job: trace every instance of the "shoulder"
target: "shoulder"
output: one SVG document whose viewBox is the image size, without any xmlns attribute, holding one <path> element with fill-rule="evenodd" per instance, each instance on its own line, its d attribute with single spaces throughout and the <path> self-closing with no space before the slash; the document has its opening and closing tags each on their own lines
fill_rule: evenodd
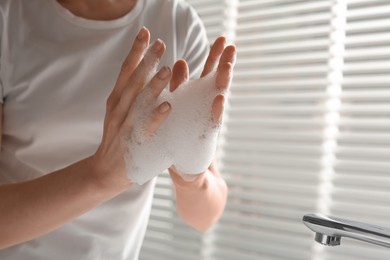
<svg viewBox="0 0 390 260">
<path fill-rule="evenodd" d="M 142 21 L 151 31 L 152 35 L 157 35 L 169 43 L 173 41 L 172 43 L 175 47 L 175 51 L 177 54 L 177 58 L 182 58 L 186 49 L 188 49 L 188 43 L 192 41 L 195 37 L 202 36 L 206 42 L 207 41 L 204 26 L 196 11 L 190 4 L 183 0 L 138 0 L 140 1 L 144 1 L 144 11 L 142 17 Z M 160 35 L 162 33 L 165 35 Z"/>
<path fill-rule="evenodd" d="M 183 0 L 141 0 L 145 2 L 146 10 L 147 12 L 158 13 L 165 16 L 170 16 L 177 20 L 185 21 L 199 18 L 194 8 L 190 4 Z"/>
<path fill-rule="evenodd" d="M 165 26 L 173 26 L 175 32 L 179 38 L 182 37 L 186 38 L 191 31 L 195 28 L 199 31 L 204 29 L 203 23 L 195 10 L 189 3 L 184 0 L 144 0 L 146 3 L 146 8 L 148 11 L 151 18 L 152 16 L 155 22 Z"/>
<path fill-rule="evenodd" d="M 177 59 L 185 59 L 187 62 L 190 69 L 190 78 L 197 78 L 200 74 L 207 56 L 209 43 L 207 37 L 206 30 L 200 18 L 194 8 L 190 4 L 183 0 L 144 0 L 150 4 L 149 7 L 155 10 L 156 13 L 154 17 L 164 14 L 166 18 L 156 19 L 157 22 L 162 23 L 167 22 L 163 25 L 159 25 L 164 27 L 163 31 L 169 31 L 166 29 L 170 26 L 171 38 L 173 42 L 175 57 Z M 166 39 L 169 44 L 170 39 Z"/>
<path fill-rule="evenodd" d="M 179 59 L 184 59 L 187 61 L 190 71 L 190 78 L 197 78 L 200 74 L 204 63 L 207 57 L 209 45 L 205 28 L 200 18 L 195 10 L 190 4 L 183 0 L 143 0 L 145 3 L 145 16 L 154 20 L 149 23 L 153 26 L 148 27 L 151 31 L 152 35 L 157 35 L 167 43 L 167 53 L 172 53 L 173 58 L 172 63 Z"/>
</svg>

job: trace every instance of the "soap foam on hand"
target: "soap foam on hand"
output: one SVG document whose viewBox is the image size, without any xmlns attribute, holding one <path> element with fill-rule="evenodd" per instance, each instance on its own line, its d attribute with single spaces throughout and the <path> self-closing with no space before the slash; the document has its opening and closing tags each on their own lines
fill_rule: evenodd
<svg viewBox="0 0 390 260">
<path fill-rule="evenodd" d="M 216 73 L 214 72 L 206 76 L 197 80 L 188 81 L 179 86 L 174 92 L 169 92 L 166 88 L 156 100 L 151 99 L 151 90 L 146 87 L 142 93 L 138 96 L 132 113 L 133 130 L 129 138 L 123 138 L 127 152 L 124 157 L 126 164 L 128 177 L 133 181 L 141 185 L 150 180 L 171 166 L 174 165 L 179 172 L 187 174 L 198 174 L 207 170 L 214 157 L 220 126 L 220 125 L 215 126 L 212 121 L 212 105 L 214 98 L 222 92 L 216 89 L 215 84 Z M 169 116 L 152 137 L 145 131 L 144 126 L 149 119 L 152 110 L 164 101 L 168 101 L 171 105 L 172 109 Z"/>
</svg>

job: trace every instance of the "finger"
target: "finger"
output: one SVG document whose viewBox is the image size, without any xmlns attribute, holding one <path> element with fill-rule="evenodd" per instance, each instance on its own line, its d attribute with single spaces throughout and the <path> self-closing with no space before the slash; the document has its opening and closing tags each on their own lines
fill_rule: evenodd
<svg viewBox="0 0 390 260">
<path fill-rule="evenodd" d="M 158 129 L 168 116 L 170 111 L 171 111 L 171 106 L 168 102 L 164 102 L 158 106 L 152 113 L 150 119 L 146 125 L 145 124 L 145 128 L 148 134 L 153 135 Z"/>
<path fill-rule="evenodd" d="M 118 104 L 116 109 L 118 109 L 125 117 L 129 109 L 132 104 L 137 96 L 144 87 L 149 79 L 151 74 L 154 73 L 155 70 L 165 50 L 165 44 L 161 40 L 157 40 L 149 47 L 145 55 L 140 63 L 131 76 L 122 93 Z"/>
<path fill-rule="evenodd" d="M 219 36 L 221 37 L 218 37 L 212 46 L 210 50 L 209 55 L 206 61 L 204 68 L 202 72 L 201 77 L 203 77 L 210 73 L 215 67 L 219 58 L 222 53 L 224 49 L 224 46 L 226 42 L 226 38 L 223 36 Z"/>
<path fill-rule="evenodd" d="M 118 102 L 119 98 L 129 79 L 143 57 L 144 53 L 147 48 L 149 44 L 150 34 L 147 28 L 143 27 L 139 32 L 135 40 L 131 49 L 121 67 L 121 70 L 118 77 L 115 87 L 112 92 L 110 96 L 111 102 L 116 104 Z"/>
<path fill-rule="evenodd" d="M 160 69 L 160 70 L 153 78 L 150 83 L 150 87 L 152 92 L 152 96 L 155 98 L 157 98 L 161 93 L 164 89 L 168 83 L 171 77 L 172 73 L 169 67 L 167 66 L 165 66 Z"/>
<path fill-rule="evenodd" d="M 236 59 L 236 47 L 233 45 L 228 45 L 223 51 L 222 55 L 220 56 L 219 65 L 222 64 L 229 62 L 233 64 L 234 66 Z"/>
<path fill-rule="evenodd" d="M 213 116 L 212 120 L 214 127 L 218 126 L 222 121 L 222 117 L 224 108 L 224 100 L 225 100 L 223 95 L 218 95 L 214 100 L 212 106 L 212 112 Z"/>
<path fill-rule="evenodd" d="M 233 67 L 231 63 L 226 63 L 224 64 L 219 66 L 216 76 L 215 83 L 215 87 L 219 90 L 225 91 L 229 86 L 231 81 L 232 75 L 232 67 Z"/>
<path fill-rule="evenodd" d="M 189 77 L 189 70 L 188 65 L 185 60 L 178 60 L 173 67 L 172 72 L 172 77 L 170 83 L 170 92 L 172 92 L 177 89 L 178 86 L 184 82 L 188 81 Z"/>
<path fill-rule="evenodd" d="M 232 75 L 232 71 L 236 58 L 236 49 L 234 45 L 229 45 L 231 46 L 226 47 L 223 52 L 220 58 L 216 76 L 216 87 L 217 89 L 226 90 L 229 86 L 231 81 Z"/>
</svg>

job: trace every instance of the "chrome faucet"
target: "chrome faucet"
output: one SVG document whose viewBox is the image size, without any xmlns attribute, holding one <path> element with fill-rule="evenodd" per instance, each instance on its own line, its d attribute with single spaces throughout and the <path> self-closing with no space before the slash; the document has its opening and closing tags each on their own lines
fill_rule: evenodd
<svg viewBox="0 0 390 260">
<path fill-rule="evenodd" d="M 360 222 L 318 214 L 306 214 L 303 218 L 303 223 L 310 229 L 315 232 L 315 240 L 323 245 L 334 246 L 340 245 L 341 239 L 342 237 L 346 237 L 385 247 L 390 247 L 390 229 Z"/>
</svg>

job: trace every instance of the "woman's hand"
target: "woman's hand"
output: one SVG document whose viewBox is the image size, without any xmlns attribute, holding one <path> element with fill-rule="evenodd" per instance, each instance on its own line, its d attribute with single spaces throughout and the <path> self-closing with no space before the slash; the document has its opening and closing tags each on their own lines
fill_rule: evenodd
<svg viewBox="0 0 390 260">
<path fill-rule="evenodd" d="M 226 91 L 230 85 L 233 73 L 233 68 L 236 58 L 236 49 L 234 45 L 230 45 L 225 48 L 226 38 L 221 35 L 214 43 L 211 48 L 203 70 L 201 76 L 204 77 L 213 71 L 217 66 L 215 86 L 219 89 Z M 180 60 L 174 64 L 170 86 L 170 91 L 173 91 L 177 89 L 179 85 L 189 80 L 189 71 L 187 63 L 183 60 Z M 181 173 L 172 165 L 170 168 L 170 174 L 174 181 L 178 182 L 180 180 L 174 175 L 179 175 L 182 179 L 190 185 L 202 186 L 204 181 L 203 172 L 197 175 Z M 221 124 L 224 108 L 225 97 L 221 94 L 215 97 L 212 107 L 213 121 L 215 125 Z M 216 169 L 215 165 L 215 161 L 211 166 L 210 164 L 209 170 Z M 180 182 L 182 184 L 186 184 L 181 182 Z"/>
<path fill-rule="evenodd" d="M 150 77 L 154 72 L 165 50 L 165 44 L 159 39 L 149 47 L 150 34 L 146 28 L 142 28 L 137 37 L 130 52 L 125 60 L 123 64 L 115 86 L 107 101 L 103 135 L 102 141 L 93 158 L 98 181 L 105 186 L 117 187 L 130 186 L 131 182 L 126 175 L 126 167 L 123 154 L 128 153 L 127 148 L 122 144 L 122 139 L 130 136 L 132 128 L 131 112 L 137 96 L 141 93 L 145 86 L 152 88 L 153 97 L 157 98 L 169 82 L 172 73 L 168 67 L 164 67 L 149 81 Z M 144 127 L 151 135 L 155 132 L 168 116 L 171 109 L 170 103 L 164 102 L 154 109 L 148 122 Z"/>
<path fill-rule="evenodd" d="M 216 67 L 218 65 L 216 73 L 216 88 L 226 91 L 229 87 L 233 73 L 233 69 L 236 58 L 236 47 L 232 45 L 225 47 L 226 39 L 224 36 L 219 36 L 212 46 L 202 72 L 201 77 L 204 77 L 213 71 Z M 173 92 L 181 84 L 189 80 L 189 69 L 187 63 L 183 60 L 178 60 L 173 67 L 173 73 L 170 84 L 170 91 Z M 223 95 L 218 95 L 214 100 L 212 110 L 214 123 L 218 124 L 222 118 L 224 99 Z"/>
<path fill-rule="evenodd" d="M 169 173 L 173 181 L 175 187 L 177 211 L 184 221 L 196 229 L 201 231 L 205 231 L 220 218 L 226 205 L 228 189 L 226 183 L 221 176 L 214 160 L 206 171 L 197 175 L 191 175 L 179 172 L 173 165 L 169 169 Z M 215 42 L 211 48 L 210 53 L 204 67 L 201 77 L 205 76 L 214 70 L 218 63 L 215 86 L 226 91 L 230 85 L 232 74 L 232 69 L 235 62 L 236 51 L 234 46 L 225 47 L 226 38 L 220 36 Z M 185 61 L 178 61 L 173 68 L 173 75 L 171 81 L 171 91 L 173 91 L 183 82 L 189 79 L 188 67 Z M 212 108 L 213 122 L 216 126 L 221 122 L 224 106 L 224 99 L 223 95 L 218 95 L 213 101 Z"/>
</svg>

